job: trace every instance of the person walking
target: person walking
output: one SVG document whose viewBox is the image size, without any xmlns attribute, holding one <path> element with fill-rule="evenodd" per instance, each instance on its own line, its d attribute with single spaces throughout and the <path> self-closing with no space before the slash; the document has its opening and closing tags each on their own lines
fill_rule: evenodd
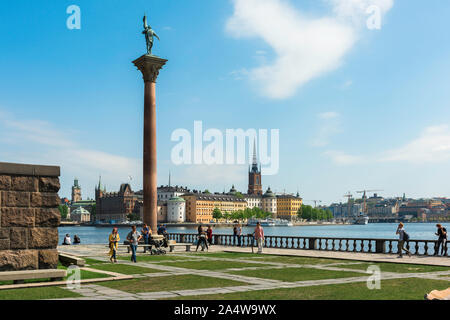
<svg viewBox="0 0 450 320">
<path fill-rule="evenodd" d="M 205 246 L 207 250 L 209 250 L 208 245 L 206 239 L 206 234 L 203 229 L 201 225 L 199 225 L 198 230 L 198 240 L 197 244 L 196 251 L 198 251 L 199 246 L 202 245 L 202 250 L 200 251 L 204 251 Z"/>
<path fill-rule="evenodd" d="M 120 237 L 118 232 L 118 228 L 114 227 L 116 228 L 113 228 L 112 232 L 109 236 L 109 244 L 110 252 L 109 250 L 110 260 L 112 262 L 117 262 L 117 258 L 118 242 L 120 241 Z"/>
<path fill-rule="evenodd" d="M 136 226 L 134 225 L 130 228 L 132 228 L 132 230 L 127 236 L 127 240 L 129 241 L 131 250 L 132 252 L 131 261 L 135 262 L 136 263 L 137 262 L 136 257 L 136 253 L 139 242 L 142 238 L 142 235 L 138 235 L 140 234 L 136 231 Z"/>
<path fill-rule="evenodd" d="M 264 240 L 264 231 L 262 227 L 261 226 L 260 222 L 257 222 L 257 224 L 254 232 L 255 238 L 257 242 L 258 248 L 258 252 L 259 254 L 263 252 L 262 251 Z"/>
<path fill-rule="evenodd" d="M 151 229 L 146 225 L 148 224 L 144 224 L 142 229 L 141 232 L 142 236 L 144 240 L 144 244 L 147 245 L 149 244 L 149 239 L 151 235 Z M 144 246 L 144 253 L 148 252 L 147 251 L 147 246 Z"/>
<path fill-rule="evenodd" d="M 209 224 L 208 227 L 206 234 L 207 234 L 207 240 L 210 246 L 211 244 L 212 246 L 212 242 L 213 236 L 212 234 L 213 232 L 212 228 Z"/>
<path fill-rule="evenodd" d="M 436 226 L 437 228 L 437 232 L 434 234 L 438 236 L 438 239 L 435 246 L 435 252 L 434 254 L 436 257 L 439 253 L 439 249 L 441 246 L 441 255 L 444 255 L 446 250 L 445 250 L 447 238 L 447 231 L 445 227 L 444 226 L 443 228 L 441 224 L 437 224 Z"/>
<path fill-rule="evenodd" d="M 240 224 L 238 222 L 237 226 L 237 230 L 236 234 L 238 242 L 238 246 L 241 247 L 242 245 L 242 229 Z"/>
<path fill-rule="evenodd" d="M 398 236 L 399 234 L 398 248 L 399 254 L 398 258 L 403 258 L 403 251 L 404 251 L 409 255 L 407 256 L 411 257 L 411 254 L 409 250 L 404 247 L 405 241 L 406 243 L 409 239 L 409 236 L 405 231 L 403 228 L 404 227 L 403 223 L 400 223 L 398 226 L 396 233 Z"/>
</svg>

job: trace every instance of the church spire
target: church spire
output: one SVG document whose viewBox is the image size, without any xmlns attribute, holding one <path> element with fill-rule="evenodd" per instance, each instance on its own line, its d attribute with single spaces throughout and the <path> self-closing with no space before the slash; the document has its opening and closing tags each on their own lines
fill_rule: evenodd
<svg viewBox="0 0 450 320">
<path fill-rule="evenodd" d="M 168 185 L 170 188 L 171 184 L 171 173 L 169 169 L 169 180 Z"/>
<path fill-rule="evenodd" d="M 257 154 L 256 151 L 256 138 L 254 139 L 253 150 L 253 155 L 252 168 L 252 172 L 258 172 Z"/>
</svg>

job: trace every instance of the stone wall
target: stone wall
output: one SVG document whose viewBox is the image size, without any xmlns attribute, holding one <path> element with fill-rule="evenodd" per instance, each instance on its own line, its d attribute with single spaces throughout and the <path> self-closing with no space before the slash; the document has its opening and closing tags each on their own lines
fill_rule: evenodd
<svg viewBox="0 0 450 320">
<path fill-rule="evenodd" d="M 60 173 L 59 167 L 4 163 L 0 162 L 0 271 L 44 269 L 52 269 L 57 267 L 58 259 L 58 253 L 56 248 L 58 244 L 58 227 L 60 223 L 60 214 L 58 208 L 60 201 L 58 194 L 60 187 L 59 177 Z"/>
</svg>

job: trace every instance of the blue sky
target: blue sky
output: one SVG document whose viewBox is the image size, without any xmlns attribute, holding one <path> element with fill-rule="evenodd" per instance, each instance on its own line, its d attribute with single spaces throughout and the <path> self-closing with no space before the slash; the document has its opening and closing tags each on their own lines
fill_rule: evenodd
<svg viewBox="0 0 450 320">
<path fill-rule="evenodd" d="M 154 53 L 169 60 L 157 79 L 158 145 L 158 183 L 167 184 L 169 169 L 174 184 L 220 192 L 234 184 L 238 190 L 247 191 L 247 166 L 215 165 L 211 166 L 173 165 L 170 152 L 176 143 L 170 140 L 173 130 L 184 128 L 192 132 L 194 121 L 201 120 L 205 129 L 280 129 L 279 149 L 280 167 L 277 175 L 263 176 L 263 185 L 279 192 L 299 192 L 305 200 L 319 199 L 326 203 L 345 200 L 344 193 L 365 189 L 383 189 L 383 196 L 398 196 L 404 193 L 412 197 L 448 196 L 450 148 L 450 43 L 448 39 L 450 4 L 444 1 L 394 0 L 223 0 L 121 1 L 117 0 L 33 1 L 0 2 L 0 161 L 61 165 L 61 196 L 70 196 L 70 187 L 75 176 L 79 178 L 84 197 L 93 196 L 94 186 L 100 174 L 109 191 L 117 191 L 121 182 L 131 181 L 134 189 L 141 189 L 143 83 L 140 74 L 130 62 L 145 53 L 145 41 L 142 34 L 142 15 L 147 12 L 151 25 L 162 40 L 155 44 Z M 73 3 L 81 8 L 81 30 L 68 30 L 66 8 Z M 381 30 L 370 30 L 365 26 L 369 15 L 365 11 L 371 4 L 380 9 Z"/>
</svg>

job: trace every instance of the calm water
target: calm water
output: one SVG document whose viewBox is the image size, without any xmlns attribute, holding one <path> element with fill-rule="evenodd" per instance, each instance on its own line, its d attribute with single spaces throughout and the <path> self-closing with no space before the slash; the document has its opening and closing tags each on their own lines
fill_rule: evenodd
<svg viewBox="0 0 450 320">
<path fill-rule="evenodd" d="M 358 238 L 378 238 L 397 239 L 395 232 L 398 224 L 394 223 L 376 223 L 367 225 L 307 226 L 281 227 L 264 227 L 265 235 L 317 237 Z M 82 244 L 106 244 L 112 228 L 102 227 L 59 227 L 59 243 L 62 243 L 64 236 L 68 233 L 73 238 L 75 234 L 79 236 Z M 434 240 L 438 238 L 433 234 L 436 232 L 435 223 L 413 223 L 405 225 L 405 229 L 410 235 L 411 239 Z M 167 232 L 174 233 L 196 233 L 197 228 L 177 227 L 169 227 Z M 232 234 L 232 227 L 218 227 L 213 229 L 213 234 Z M 119 233 L 124 239 L 130 230 L 130 227 L 119 227 Z M 243 227 L 243 234 L 253 233 L 254 227 Z"/>
</svg>

